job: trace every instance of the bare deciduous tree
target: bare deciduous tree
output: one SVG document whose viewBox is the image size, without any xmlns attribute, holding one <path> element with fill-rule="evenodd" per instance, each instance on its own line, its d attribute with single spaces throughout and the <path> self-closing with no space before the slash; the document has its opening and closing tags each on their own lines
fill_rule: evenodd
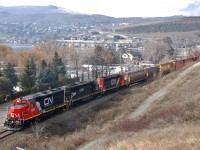
<svg viewBox="0 0 200 150">
<path fill-rule="evenodd" d="M 103 55 L 104 55 L 104 60 L 106 68 L 106 76 L 108 75 L 108 71 L 110 76 L 110 73 L 109 66 L 114 63 L 116 58 L 115 57 L 114 53 L 110 51 L 106 50 Z"/>
<path fill-rule="evenodd" d="M 94 57 L 94 50 L 92 49 L 86 49 L 80 53 L 80 55 L 79 60 L 80 64 L 87 64 L 88 68 L 87 66 L 87 77 L 89 81 L 90 79 L 90 66 L 92 63 L 92 57 Z"/>
<path fill-rule="evenodd" d="M 39 140 L 43 135 L 44 137 L 44 132 L 46 125 L 43 123 L 40 124 L 36 122 L 35 121 L 34 126 L 32 123 L 31 127 L 34 135 L 37 140 Z"/>
<path fill-rule="evenodd" d="M 94 51 L 94 55 L 92 59 L 92 64 L 94 65 L 95 71 L 95 77 L 96 79 L 99 75 L 98 74 L 98 66 L 101 66 L 101 75 L 103 75 L 103 70 L 104 60 L 103 56 L 104 50 L 101 46 L 97 45 L 99 46 L 95 47 Z"/>
<path fill-rule="evenodd" d="M 79 62 L 79 55 L 77 51 L 74 47 L 70 47 L 66 50 L 69 50 L 67 52 L 68 56 L 67 54 L 67 60 L 70 67 L 71 65 L 71 67 L 76 69 L 76 75 L 78 78 L 78 71 L 80 67 Z"/>
<path fill-rule="evenodd" d="M 173 55 L 174 51 L 173 47 L 170 45 L 172 45 L 172 41 L 171 38 L 167 37 L 164 38 L 159 40 L 153 41 L 147 41 L 145 45 L 145 51 L 143 52 L 143 56 L 145 60 L 151 61 L 151 62 L 156 64 L 162 62 L 162 61 L 166 61 L 166 59 L 171 59 Z"/>
</svg>

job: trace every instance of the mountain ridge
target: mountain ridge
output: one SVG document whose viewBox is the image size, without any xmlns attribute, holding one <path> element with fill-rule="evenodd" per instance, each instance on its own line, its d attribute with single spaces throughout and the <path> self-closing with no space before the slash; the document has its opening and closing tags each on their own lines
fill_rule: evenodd
<svg viewBox="0 0 200 150">
<path fill-rule="evenodd" d="M 4 6 L 0 6 L 0 11 L 4 11 L 9 13 L 12 14 L 44 14 L 61 13 L 78 14 L 83 14 L 78 12 L 77 12 L 67 9 L 51 5 L 47 6 L 10 6 L 8 7 Z"/>
<path fill-rule="evenodd" d="M 59 24 L 69 24 L 73 23 L 78 24 L 110 24 L 129 23 L 134 23 L 132 24 L 147 22 L 170 20 L 176 19 L 181 17 L 174 16 L 170 17 L 164 17 L 146 18 L 138 17 L 118 18 L 112 17 L 99 14 L 85 14 L 77 12 L 72 11 L 67 9 L 51 5 L 47 6 L 14 6 L 10 7 L 0 6 L 0 18 L 1 18 L 0 22 L 4 22 L 11 23 L 16 22 L 37 23 L 45 23 L 50 24 L 48 23 Z"/>
</svg>

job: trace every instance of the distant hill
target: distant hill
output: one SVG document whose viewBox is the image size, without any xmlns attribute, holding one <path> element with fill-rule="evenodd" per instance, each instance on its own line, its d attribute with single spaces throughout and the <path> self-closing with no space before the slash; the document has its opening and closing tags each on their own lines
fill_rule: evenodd
<svg viewBox="0 0 200 150">
<path fill-rule="evenodd" d="M 4 7 L 0 6 L 0 22 L 16 23 L 16 22 L 37 23 L 46 23 L 51 24 L 49 23 L 58 24 L 70 24 L 74 23 L 83 24 L 102 24 L 123 23 L 134 23 L 134 24 L 146 22 L 162 21 L 169 20 L 173 20 L 178 18 L 176 17 L 169 17 L 143 18 L 139 17 L 121 18 L 116 18 L 97 14 L 91 15 L 83 14 L 76 12 L 71 11 L 60 7 L 53 6 L 49 5 L 51 6 L 24 6 Z"/>
<path fill-rule="evenodd" d="M 79 14 L 81 13 L 74 12 L 70 10 L 64 9 L 60 7 L 50 5 L 48 6 L 20 6 L 6 7 L 0 6 L 0 11 L 9 12 L 7 13 L 14 14 L 45 14 L 62 13 L 75 14 Z"/>
<path fill-rule="evenodd" d="M 185 18 L 181 18 L 175 21 L 168 21 L 159 23 L 157 22 L 153 24 L 154 23 L 147 25 L 141 25 L 125 27 L 120 29 L 117 29 L 114 31 L 119 32 L 126 32 L 135 34 L 140 33 L 147 33 L 164 32 L 182 32 L 195 31 L 200 30 L 200 17 L 183 17 Z"/>
</svg>

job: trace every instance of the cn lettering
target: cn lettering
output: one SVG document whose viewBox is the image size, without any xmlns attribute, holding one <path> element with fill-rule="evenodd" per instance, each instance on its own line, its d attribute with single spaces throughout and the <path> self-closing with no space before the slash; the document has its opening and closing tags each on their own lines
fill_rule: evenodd
<svg viewBox="0 0 200 150">
<path fill-rule="evenodd" d="M 16 118 L 20 118 L 20 115 L 18 114 L 11 113 L 11 117 Z"/>
<path fill-rule="evenodd" d="M 48 97 L 50 98 L 45 98 L 44 101 L 44 107 L 46 107 L 53 104 L 53 96 L 52 98 Z"/>
</svg>

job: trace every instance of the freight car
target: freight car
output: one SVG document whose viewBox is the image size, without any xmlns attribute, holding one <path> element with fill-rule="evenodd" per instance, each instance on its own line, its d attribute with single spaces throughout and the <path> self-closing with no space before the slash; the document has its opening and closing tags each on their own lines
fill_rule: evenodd
<svg viewBox="0 0 200 150">
<path fill-rule="evenodd" d="M 142 81 L 147 79 L 148 71 L 144 69 L 140 70 L 131 72 L 128 72 L 124 73 L 124 79 L 126 82 L 126 84 L 127 86 L 135 83 L 138 82 Z"/>
<path fill-rule="evenodd" d="M 159 69 L 159 75 L 161 76 L 169 73 L 174 71 L 175 69 L 175 61 L 170 61 L 172 62 L 163 63 L 158 65 Z"/>
<path fill-rule="evenodd" d="M 157 77 L 157 76 L 159 72 L 159 67 L 155 66 L 156 67 L 150 67 L 145 69 L 147 73 L 147 78 L 149 79 Z"/>
<path fill-rule="evenodd" d="M 176 59 L 175 62 L 175 68 L 176 70 L 181 68 L 186 65 L 196 61 L 198 60 L 198 57 L 195 56 L 195 57 L 183 59 Z"/>
</svg>

